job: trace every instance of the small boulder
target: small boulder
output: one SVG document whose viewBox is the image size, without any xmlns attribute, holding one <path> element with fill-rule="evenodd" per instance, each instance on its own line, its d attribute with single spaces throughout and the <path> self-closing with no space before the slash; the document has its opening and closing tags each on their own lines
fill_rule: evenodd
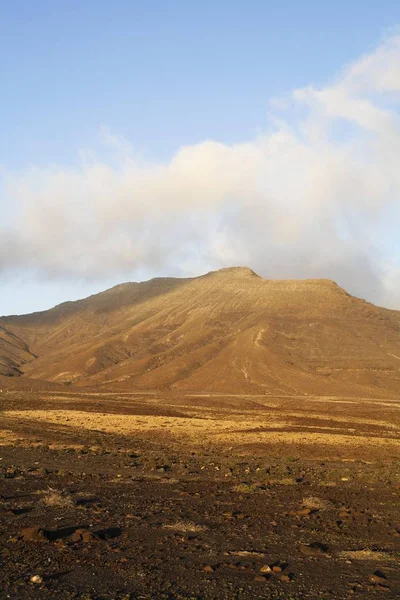
<svg viewBox="0 0 400 600">
<path fill-rule="evenodd" d="M 268 574 L 272 572 L 272 570 L 269 565 L 266 564 L 260 568 L 260 573 L 268 573 Z"/>
<path fill-rule="evenodd" d="M 272 568 L 272 570 L 273 572 L 278 573 L 282 572 L 282 567 L 281 567 L 278 565 L 274 565 Z"/>
<path fill-rule="evenodd" d="M 89 531 L 85 529 L 78 529 L 72 534 L 71 539 L 72 541 L 77 542 L 89 543 L 92 542 L 97 541 L 100 539 L 98 535 L 94 532 Z"/>
<path fill-rule="evenodd" d="M 306 556 L 313 557 L 318 557 L 323 555 L 327 553 L 328 548 L 327 546 L 323 544 L 318 542 L 313 542 L 315 543 L 307 544 L 302 544 L 300 547 L 300 552 Z"/>
<path fill-rule="evenodd" d="M 297 513 L 298 516 L 307 516 L 311 514 L 312 512 L 316 512 L 315 509 L 307 508 L 303 508 L 297 511 Z"/>
<path fill-rule="evenodd" d="M 49 537 L 47 531 L 39 527 L 29 527 L 23 529 L 21 533 L 21 538 L 25 541 L 30 541 L 43 542 L 48 541 Z"/>
<path fill-rule="evenodd" d="M 214 567 L 210 565 L 206 565 L 205 567 L 204 565 L 203 571 L 207 573 L 213 573 L 215 571 Z"/>
<path fill-rule="evenodd" d="M 375 584 L 381 584 L 386 585 L 387 583 L 387 579 L 385 575 L 380 571 L 375 571 L 373 575 L 371 576 L 370 577 L 370 581 Z"/>
</svg>

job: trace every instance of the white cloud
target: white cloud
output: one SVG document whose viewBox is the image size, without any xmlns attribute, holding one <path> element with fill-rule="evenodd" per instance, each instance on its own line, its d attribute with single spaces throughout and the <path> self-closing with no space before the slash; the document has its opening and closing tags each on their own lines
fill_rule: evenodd
<svg viewBox="0 0 400 600">
<path fill-rule="evenodd" d="M 228 145 L 209 140 L 195 145 L 180 148 L 169 161 L 158 164 L 147 162 L 136 156 L 126 141 L 103 131 L 102 139 L 113 151 L 113 160 L 108 163 L 97 159 L 95 154 L 82 153 L 80 167 L 75 169 L 59 166 L 13 173 L 3 169 L 0 174 L 3 181 L 0 203 L 13 209 L 0 226 L 0 270 L 12 272 L 31 271 L 42 277 L 106 277 L 117 274 L 130 277 L 138 270 L 166 274 L 179 269 L 185 272 L 235 264 L 247 264 L 267 277 L 332 277 L 352 292 L 377 302 L 400 308 L 400 267 L 390 255 L 390 243 L 383 253 L 381 241 L 389 219 L 395 219 L 400 201 L 400 134 L 397 102 L 400 89 L 400 36 L 391 38 L 375 51 L 351 65 L 331 84 L 321 89 L 307 88 L 294 91 L 290 102 L 272 103 L 273 108 L 287 111 L 274 120 L 275 130 L 245 143 Z M 294 124 L 290 109 L 294 102 L 296 115 L 300 104 L 307 114 Z"/>
</svg>

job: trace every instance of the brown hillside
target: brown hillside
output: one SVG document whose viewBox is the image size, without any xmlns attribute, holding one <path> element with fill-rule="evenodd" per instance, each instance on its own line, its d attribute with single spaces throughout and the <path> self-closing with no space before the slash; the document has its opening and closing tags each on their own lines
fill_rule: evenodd
<svg viewBox="0 0 400 600">
<path fill-rule="evenodd" d="M 27 377 L 60 382 L 71 382 L 81 386 L 98 385 L 124 389 L 156 389 L 169 387 L 196 392 L 308 394 L 373 396 L 392 395 L 400 390 L 400 313 L 377 307 L 351 296 L 330 280 L 276 281 L 264 280 L 247 268 L 229 268 L 191 279 L 161 278 L 142 283 L 127 283 L 81 301 L 65 303 L 51 310 L 26 316 L 2 318 L 0 324 L 24 347 L 24 357 L 13 359 L 1 345 L 0 352 L 15 362 L 17 370 L 27 360 L 22 369 Z"/>
<path fill-rule="evenodd" d="M 21 374 L 21 368 L 26 362 L 34 359 L 36 357 L 30 352 L 26 343 L 16 335 L 4 327 L 0 323 L 0 375 L 11 376 L 17 376 Z"/>
</svg>

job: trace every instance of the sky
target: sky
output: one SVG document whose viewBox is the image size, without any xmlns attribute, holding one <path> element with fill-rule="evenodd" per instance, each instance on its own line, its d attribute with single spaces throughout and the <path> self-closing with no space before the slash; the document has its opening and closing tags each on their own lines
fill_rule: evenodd
<svg viewBox="0 0 400 600">
<path fill-rule="evenodd" d="M 225 266 L 246 265 L 267 278 L 331 278 L 355 295 L 381 305 L 400 310 L 400 126 L 400 3 L 395 0 L 313 1 L 226 0 L 197 2 L 153 0 L 84 0 L 15 0 L 0 4 L 0 315 L 32 312 L 95 293 L 124 281 L 138 281 L 156 276 L 192 276 Z"/>
</svg>

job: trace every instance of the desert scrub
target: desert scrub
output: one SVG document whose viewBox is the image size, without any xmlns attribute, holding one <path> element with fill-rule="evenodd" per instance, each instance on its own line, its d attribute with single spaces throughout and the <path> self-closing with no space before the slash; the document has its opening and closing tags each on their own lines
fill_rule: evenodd
<svg viewBox="0 0 400 600">
<path fill-rule="evenodd" d="M 332 507 L 332 505 L 330 502 L 320 498 L 311 496 L 309 497 L 305 497 L 302 501 L 302 505 L 304 508 L 308 508 L 312 510 L 317 510 L 322 511 Z"/>
<path fill-rule="evenodd" d="M 163 527 L 165 529 L 169 529 L 185 533 L 199 533 L 208 529 L 204 526 L 199 525 L 189 521 L 180 521 L 172 524 L 164 524 Z"/>
<path fill-rule="evenodd" d="M 239 483 L 233 487 L 233 491 L 240 493 L 252 493 L 256 492 L 259 488 L 255 485 L 253 484 L 243 483 Z"/>
<path fill-rule="evenodd" d="M 43 496 L 40 501 L 42 505 L 49 507 L 70 508 L 74 507 L 74 503 L 69 493 L 65 491 L 59 491 L 52 488 L 48 488 L 48 490 L 37 492 Z"/>
</svg>

